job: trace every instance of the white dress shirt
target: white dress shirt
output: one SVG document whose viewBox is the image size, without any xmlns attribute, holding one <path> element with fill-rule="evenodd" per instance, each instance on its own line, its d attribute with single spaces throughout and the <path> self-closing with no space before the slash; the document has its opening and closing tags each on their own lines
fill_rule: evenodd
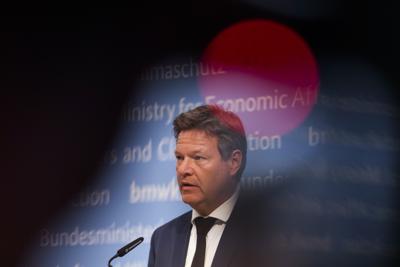
<svg viewBox="0 0 400 267">
<path fill-rule="evenodd" d="M 217 219 L 217 220 L 213 227 L 211 228 L 206 237 L 206 246 L 204 267 L 211 267 L 212 262 L 220 240 L 226 224 L 236 203 L 238 197 L 239 191 L 239 185 L 234 194 L 211 213 L 206 217 L 213 217 Z M 192 218 L 191 220 L 192 226 L 186 258 L 185 267 L 191 267 L 195 252 L 196 248 L 197 239 L 197 235 L 196 226 L 194 222 L 194 219 L 201 216 L 197 211 L 193 209 L 192 212 Z"/>
</svg>

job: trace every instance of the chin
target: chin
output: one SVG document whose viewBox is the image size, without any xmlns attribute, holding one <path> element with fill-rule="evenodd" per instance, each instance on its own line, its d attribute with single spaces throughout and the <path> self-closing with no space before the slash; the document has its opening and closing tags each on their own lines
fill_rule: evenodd
<svg viewBox="0 0 400 267">
<path fill-rule="evenodd" d="M 196 206 L 196 204 L 200 203 L 200 199 L 198 197 L 192 196 L 188 194 L 182 194 L 182 201 L 187 204 L 191 206 L 192 207 Z"/>
</svg>

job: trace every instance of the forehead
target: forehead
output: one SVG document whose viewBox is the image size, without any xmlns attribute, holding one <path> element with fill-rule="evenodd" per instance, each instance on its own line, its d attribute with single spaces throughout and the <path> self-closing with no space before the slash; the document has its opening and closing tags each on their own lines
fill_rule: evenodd
<svg viewBox="0 0 400 267">
<path fill-rule="evenodd" d="M 195 129 L 197 130 L 189 130 L 180 132 L 177 139 L 176 144 L 177 149 L 180 147 L 191 147 L 191 146 L 199 148 L 203 147 L 209 149 L 213 147 L 217 148 L 218 142 L 218 141 L 217 137 L 209 135 L 205 131 L 199 130 Z"/>
</svg>

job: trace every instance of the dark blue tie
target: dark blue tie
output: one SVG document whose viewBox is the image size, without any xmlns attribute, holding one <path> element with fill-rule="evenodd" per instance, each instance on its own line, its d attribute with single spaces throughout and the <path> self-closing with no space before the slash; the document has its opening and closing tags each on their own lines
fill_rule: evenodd
<svg viewBox="0 0 400 267">
<path fill-rule="evenodd" d="M 208 217 L 209 218 L 197 217 L 194 221 L 196 226 L 197 234 L 197 241 L 195 254 L 192 263 L 191 267 L 204 267 L 205 252 L 206 246 L 206 236 L 207 234 L 214 224 L 216 220 L 216 218 Z"/>
</svg>

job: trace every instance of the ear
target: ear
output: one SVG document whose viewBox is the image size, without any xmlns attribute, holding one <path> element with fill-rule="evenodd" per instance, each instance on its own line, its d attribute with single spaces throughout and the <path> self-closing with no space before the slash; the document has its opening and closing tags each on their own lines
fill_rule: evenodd
<svg viewBox="0 0 400 267">
<path fill-rule="evenodd" d="M 239 170 L 241 166 L 242 160 L 242 156 L 243 158 L 242 152 L 239 150 L 235 150 L 232 152 L 229 162 L 230 160 L 230 174 L 231 176 L 235 176 Z"/>
</svg>

